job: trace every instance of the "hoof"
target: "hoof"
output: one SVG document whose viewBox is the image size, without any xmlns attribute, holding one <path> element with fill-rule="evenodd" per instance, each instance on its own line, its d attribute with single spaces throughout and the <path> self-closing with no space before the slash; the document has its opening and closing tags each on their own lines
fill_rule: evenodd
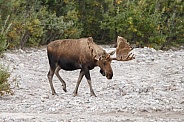
<svg viewBox="0 0 184 122">
<path fill-rule="evenodd" d="M 53 95 L 60 96 L 56 93 L 57 92 L 53 93 L 51 94 Z"/>
<path fill-rule="evenodd" d="M 79 95 L 77 93 L 73 93 L 73 97 L 75 97 Z"/>
<path fill-rule="evenodd" d="M 95 93 L 91 93 L 90 96 L 93 97 L 91 96 L 97 97 Z"/>
<path fill-rule="evenodd" d="M 63 88 L 64 92 L 67 92 L 66 88 Z"/>
</svg>

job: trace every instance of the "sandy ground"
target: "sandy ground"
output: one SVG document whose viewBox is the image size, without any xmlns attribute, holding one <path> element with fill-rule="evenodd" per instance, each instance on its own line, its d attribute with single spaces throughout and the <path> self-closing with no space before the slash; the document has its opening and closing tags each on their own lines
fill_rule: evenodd
<svg viewBox="0 0 184 122">
<path fill-rule="evenodd" d="M 114 75 L 112 80 L 108 80 L 99 73 L 99 68 L 97 67 L 91 71 L 92 85 L 97 97 L 90 97 L 89 91 L 89 87 L 85 78 L 84 77 L 79 88 L 79 95 L 73 98 L 72 94 L 79 74 L 79 70 L 73 71 L 60 71 L 60 75 L 66 82 L 68 92 L 65 93 L 62 89 L 60 81 L 54 75 L 54 84 L 56 91 L 60 96 L 55 96 L 51 95 L 51 91 L 47 77 L 47 75 L 49 68 L 46 52 L 46 48 L 39 49 L 28 49 L 24 51 L 20 50 L 16 50 L 7 52 L 4 57 L 0 59 L 0 62 L 8 66 L 11 73 L 11 78 L 8 80 L 12 81 L 15 77 L 20 87 L 14 89 L 15 95 L 11 96 L 7 95 L 0 97 L 0 122 L 75 122 L 79 121 L 80 122 L 100 122 L 98 121 L 111 122 L 121 121 L 130 122 L 152 122 L 156 121 L 167 122 L 184 122 L 184 51 L 183 49 L 176 51 L 168 50 L 170 51 L 157 51 L 153 49 L 145 48 L 137 48 L 133 50 L 136 58 L 135 60 L 125 62 L 113 61 L 112 64 Z M 108 51 L 115 50 L 112 48 L 104 48 Z"/>
</svg>

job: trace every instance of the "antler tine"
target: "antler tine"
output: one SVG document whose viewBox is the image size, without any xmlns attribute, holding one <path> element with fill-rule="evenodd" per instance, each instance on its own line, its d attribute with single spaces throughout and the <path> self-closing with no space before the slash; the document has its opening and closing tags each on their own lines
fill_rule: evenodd
<svg viewBox="0 0 184 122">
<path fill-rule="evenodd" d="M 116 58 L 111 58 L 111 60 L 119 60 Z"/>
<path fill-rule="evenodd" d="M 130 55 L 132 55 L 132 53 L 129 53 L 127 57 L 125 58 L 126 60 L 129 59 Z"/>
<path fill-rule="evenodd" d="M 108 54 L 113 55 L 116 51 L 115 49 L 114 51 L 112 51 Z"/>
<path fill-rule="evenodd" d="M 133 59 L 135 59 L 135 55 L 133 53 L 132 58 Z"/>
<path fill-rule="evenodd" d="M 128 60 L 126 61 L 131 60 L 135 59 L 134 54 L 130 53 L 127 57 L 126 59 Z M 131 57 L 131 55 L 132 55 L 132 56 Z"/>
<path fill-rule="evenodd" d="M 125 59 L 122 59 L 122 57 L 121 57 L 120 61 L 129 61 L 129 60 L 132 60 L 135 59 L 134 54 L 132 55 L 132 53 L 129 54 Z M 131 55 L 132 55 L 132 56 Z M 130 57 L 131 56 L 131 57 Z"/>
<path fill-rule="evenodd" d="M 134 48 L 135 47 L 131 47 L 130 51 L 132 51 Z"/>
</svg>

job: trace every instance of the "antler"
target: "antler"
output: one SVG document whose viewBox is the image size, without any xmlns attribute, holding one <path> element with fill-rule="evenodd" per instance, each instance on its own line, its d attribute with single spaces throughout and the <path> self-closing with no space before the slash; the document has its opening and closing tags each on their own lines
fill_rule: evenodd
<svg viewBox="0 0 184 122">
<path fill-rule="evenodd" d="M 125 61 L 127 61 L 135 59 L 134 54 L 133 54 L 129 52 L 133 50 L 133 49 L 127 41 L 127 40 L 122 37 L 118 36 L 117 41 L 116 54 L 116 58 L 112 58 L 112 60 Z"/>
</svg>

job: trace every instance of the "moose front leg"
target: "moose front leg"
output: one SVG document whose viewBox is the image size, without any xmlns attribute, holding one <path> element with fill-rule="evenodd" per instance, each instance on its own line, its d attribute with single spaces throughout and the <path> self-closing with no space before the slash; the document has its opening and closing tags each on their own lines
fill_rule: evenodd
<svg viewBox="0 0 184 122">
<path fill-rule="evenodd" d="M 91 79 L 89 71 L 90 70 L 86 71 L 85 76 L 89 85 L 90 89 L 90 94 L 91 96 L 95 96 L 96 98 L 96 96 L 93 90 L 91 82 Z"/>
<path fill-rule="evenodd" d="M 73 93 L 74 98 L 76 95 L 77 97 L 78 92 L 78 88 L 84 75 L 84 71 L 82 70 L 81 69 L 79 76 L 77 83 L 77 84 Z"/>
</svg>

